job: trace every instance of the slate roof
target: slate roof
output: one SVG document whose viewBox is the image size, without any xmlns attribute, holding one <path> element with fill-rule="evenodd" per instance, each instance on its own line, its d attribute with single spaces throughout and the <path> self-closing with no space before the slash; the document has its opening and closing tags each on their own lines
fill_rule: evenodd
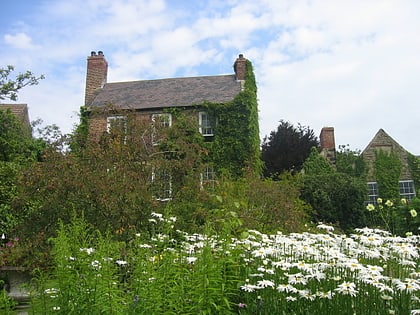
<svg viewBox="0 0 420 315">
<path fill-rule="evenodd" d="M 109 105 L 123 109 L 148 109 L 172 107 L 181 107 L 201 104 L 206 101 L 214 103 L 224 103 L 233 99 L 241 90 L 241 82 L 237 81 L 234 75 L 226 75 L 175 78 L 111 83 L 106 83 L 96 96 L 90 105 L 91 109 Z"/>
</svg>

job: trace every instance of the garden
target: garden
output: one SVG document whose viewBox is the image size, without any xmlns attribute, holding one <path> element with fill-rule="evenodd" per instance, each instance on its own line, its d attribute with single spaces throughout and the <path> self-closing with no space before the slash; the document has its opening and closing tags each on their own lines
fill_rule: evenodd
<svg viewBox="0 0 420 315">
<path fill-rule="evenodd" d="M 174 229 L 175 216 L 153 212 L 149 220 L 155 227 L 152 237 L 134 232 L 128 242 L 118 242 L 94 229 L 82 218 L 74 218 L 71 224 L 61 224 L 56 238 L 52 239 L 53 268 L 47 273 L 40 270 L 33 270 L 33 278 L 28 287 L 31 295 L 31 313 L 36 314 L 335 314 L 420 314 L 419 236 L 415 235 L 399 237 L 382 230 L 369 228 L 357 229 L 350 235 L 335 233 L 334 226 L 319 224 L 306 232 L 265 234 L 255 230 L 243 231 L 240 236 L 234 237 L 231 232 L 232 220 L 225 221 L 222 231 L 215 233 L 211 226 L 207 226 L 205 234 L 191 234 Z M 3 295 L 2 303 L 5 314 L 14 314 L 12 304 L 7 304 Z"/>
</svg>

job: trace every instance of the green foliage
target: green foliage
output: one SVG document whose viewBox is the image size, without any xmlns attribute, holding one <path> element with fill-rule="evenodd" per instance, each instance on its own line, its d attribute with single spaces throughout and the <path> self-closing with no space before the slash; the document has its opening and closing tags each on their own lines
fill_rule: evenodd
<svg viewBox="0 0 420 315">
<path fill-rule="evenodd" d="M 412 177 L 414 182 L 414 186 L 416 187 L 420 187 L 420 159 L 417 157 L 411 154 L 408 154 L 408 166 Z M 419 192 L 418 194 L 420 194 L 420 189 Z"/>
<path fill-rule="evenodd" d="M 61 225 L 56 238 L 52 239 L 54 246 L 54 269 L 49 273 L 36 272 L 32 294 L 33 314 L 108 314 L 112 315 L 157 314 L 203 314 L 212 315 L 227 314 L 337 314 L 384 314 L 394 310 L 396 314 L 403 314 L 419 308 L 417 275 L 419 258 L 415 237 L 392 237 L 385 231 L 370 229 L 358 229 L 348 236 L 334 233 L 332 227 L 323 224 L 316 227 L 329 232 L 264 234 L 256 230 L 245 231 L 239 237 L 229 234 L 214 234 L 213 224 L 208 224 L 206 234 L 191 234 L 168 227 L 175 220 L 165 215 L 154 213 L 149 217 L 155 221 L 157 232 L 149 236 L 134 232 L 126 243 L 116 242 L 108 236 L 98 232 L 81 219 L 75 219 L 72 224 Z"/>
<path fill-rule="evenodd" d="M 378 198 L 377 205 L 367 204 L 366 209 L 368 212 L 371 225 L 385 229 L 393 235 L 405 236 L 406 235 L 419 234 L 420 219 L 417 213 L 420 211 L 420 199 L 416 198 L 408 201 L 406 199 L 388 200 L 383 202 L 382 198 Z"/>
<path fill-rule="evenodd" d="M 318 150 L 316 147 L 312 147 L 310 153 L 310 154 L 303 164 L 303 168 L 304 174 L 325 174 L 334 172 L 334 170 L 330 163 L 323 157 L 319 154 Z"/>
<path fill-rule="evenodd" d="M 299 124 L 297 128 L 288 122 L 281 120 L 277 130 L 271 132 L 269 137 L 265 136 L 262 146 L 262 158 L 265 164 L 264 175 L 267 177 L 274 177 L 286 171 L 300 171 L 305 160 L 307 159 L 311 152 L 311 148 L 318 147 L 319 143 L 317 138 L 309 127 L 303 126 Z"/>
<path fill-rule="evenodd" d="M 17 302 L 13 300 L 13 299 L 9 297 L 5 288 L 5 281 L 1 280 L 0 281 L 0 310 L 1 314 L 6 315 L 11 315 L 15 314 L 14 309 L 17 304 Z"/>
<path fill-rule="evenodd" d="M 401 162 L 395 152 L 388 153 L 381 150 L 375 152 L 374 173 L 376 180 L 378 184 L 378 190 L 379 196 L 385 199 L 391 199 L 397 200 L 400 195 L 398 182 L 401 174 L 402 166 Z"/>
<path fill-rule="evenodd" d="M 0 110 L 0 161 L 24 163 L 39 160 L 43 146 L 43 142 L 32 138 L 30 131 L 27 128 L 16 116 L 12 114 L 10 110 Z"/>
<path fill-rule="evenodd" d="M 81 219 L 75 217 L 69 225 L 61 224 L 54 242 L 53 256 L 54 260 L 54 268 L 51 273 L 50 280 L 55 284 L 54 288 L 46 288 L 46 277 L 37 277 L 35 281 L 38 291 L 33 300 L 33 309 L 36 314 L 47 314 L 59 312 L 65 314 L 124 314 L 126 307 L 124 303 L 124 293 L 118 285 L 120 278 L 120 265 L 117 260 L 121 257 L 120 244 L 111 240 L 108 235 L 103 235 L 89 226 Z"/>
<path fill-rule="evenodd" d="M 364 161 L 362 156 L 359 151 L 353 151 L 343 145 L 339 146 L 339 150 L 336 155 L 336 168 L 338 172 L 347 174 L 351 176 L 361 178 L 365 178 L 367 169 L 366 168 L 366 164 Z"/>
<path fill-rule="evenodd" d="M 235 178 L 239 178 L 248 173 L 256 175 L 260 175 L 262 168 L 262 164 L 260 156 L 259 124 L 258 117 L 258 111 L 257 90 L 252 66 L 251 62 L 247 61 L 247 68 L 244 90 L 237 95 L 234 100 L 225 104 L 214 104 L 210 103 L 204 104 L 213 120 L 217 122 L 213 141 L 206 144 L 209 151 L 209 158 L 217 167 L 220 173 L 232 175 Z"/>
<path fill-rule="evenodd" d="M 79 152 L 86 147 L 88 141 L 89 129 L 89 121 L 88 119 L 89 113 L 86 107 L 82 106 L 80 109 L 80 113 L 79 115 L 80 121 L 76 128 L 75 129 L 71 137 L 70 146 L 71 149 L 74 153 Z"/>
<path fill-rule="evenodd" d="M 15 101 L 17 100 L 19 90 L 27 86 L 36 85 L 40 82 L 39 81 L 45 78 L 44 75 L 38 77 L 34 75 L 31 71 L 26 71 L 25 73 L 21 73 L 16 76 L 14 80 L 9 78 L 10 74 L 14 71 L 14 66 L 9 65 L 5 68 L 0 68 L 0 99 L 9 99 Z"/>
<path fill-rule="evenodd" d="M 362 178 L 354 177 L 347 174 L 338 172 L 313 148 L 310 156 L 305 162 L 303 166 L 304 172 L 303 178 L 302 199 L 306 202 L 311 205 L 315 212 L 312 218 L 315 222 L 326 222 L 336 224 L 345 231 L 367 224 L 364 208 L 364 203 L 366 196 L 366 183 Z"/>
</svg>

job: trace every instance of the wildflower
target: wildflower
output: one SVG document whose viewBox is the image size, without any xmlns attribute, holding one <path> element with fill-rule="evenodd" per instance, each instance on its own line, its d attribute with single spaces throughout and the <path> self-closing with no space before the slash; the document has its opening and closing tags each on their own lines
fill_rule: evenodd
<svg viewBox="0 0 420 315">
<path fill-rule="evenodd" d="M 292 296 L 288 296 L 287 298 L 286 296 L 286 301 L 291 302 L 293 302 L 297 300 L 297 298 Z"/>
<path fill-rule="evenodd" d="M 245 308 L 247 305 L 244 303 L 239 303 L 238 306 L 238 308 Z"/>
<path fill-rule="evenodd" d="M 99 261 L 97 260 L 95 260 L 91 262 L 91 266 L 95 268 L 101 268 L 101 265 Z"/>
<path fill-rule="evenodd" d="M 338 285 L 338 287 L 334 290 L 344 295 L 347 295 L 356 296 L 358 292 L 356 289 L 356 285 L 352 282 L 343 282 L 342 284 Z"/>
<path fill-rule="evenodd" d="M 127 261 L 121 260 L 116 260 L 116 264 L 119 264 L 117 265 L 122 266 L 127 265 Z"/>
<path fill-rule="evenodd" d="M 289 293 L 289 292 L 293 293 L 297 293 L 299 291 L 296 288 L 289 284 L 281 284 L 277 286 L 277 291 L 280 292 L 284 292 Z"/>
<path fill-rule="evenodd" d="M 80 248 L 81 253 L 82 252 L 86 252 L 89 256 L 90 255 L 96 250 L 92 248 Z"/>
<path fill-rule="evenodd" d="M 385 203 L 386 206 L 391 207 L 393 206 L 393 202 L 391 200 L 387 200 Z"/>
<path fill-rule="evenodd" d="M 52 310 L 57 311 L 61 309 L 59 306 L 54 306 L 52 309 Z"/>
<path fill-rule="evenodd" d="M 245 284 L 240 287 L 240 289 L 246 292 L 253 292 L 257 289 L 259 289 L 261 288 L 255 285 L 249 284 Z"/>
<path fill-rule="evenodd" d="M 417 216 L 417 211 L 415 209 L 411 209 L 410 212 L 411 217 L 413 217 L 413 218 Z"/>
<path fill-rule="evenodd" d="M 375 210 L 375 206 L 372 204 L 368 204 L 366 207 L 366 208 L 368 211 L 372 211 Z"/>
<path fill-rule="evenodd" d="M 377 203 L 380 204 L 382 203 L 382 198 L 377 198 Z"/>
<path fill-rule="evenodd" d="M 407 200 L 404 198 L 401 199 L 401 204 L 404 205 L 406 205 L 407 204 Z"/>
<path fill-rule="evenodd" d="M 260 279 L 257 283 L 257 287 L 258 286 L 262 288 L 270 287 L 274 287 L 275 283 L 269 280 L 263 280 L 265 279 L 261 280 Z"/>
<path fill-rule="evenodd" d="M 299 290 L 298 293 L 301 298 L 306 299 L 311 301 L 315 300 L 316 296 L 317 295 L 311 294 L 310 290 L 306 289 L 302 289 L 304 290 Z"/>
<path fill-rule="evenodd" d="M 197 257 L 186 257 L 187 262 L 190 264 L 194 264 L 194 263 L 197 259 Z"/>
<path fill-rule="evenodd" d="M 306 285 L 307 283 L 307 279 L 300 273 L 296 273 L 298 274 L 292 274 L 288 275 L 288 282 L 291 284 L 301 284 Z"/>
<path fill-rule="evenodd" d="M 328 292 L 317 292 L 317 294 L 316 294 L 319 298 L 324 299 L 332 299 L 334 295 L 334 293 L 330 291 L 326 291 Z"/>
<path fill-rule="evenodd" d="M 317 225 L 317 228 L 320 229 L 328 231 L 334 231 L 334 227 L 320 223 L 321 224 Z"/>
<path fill-rule="evenodd" d="M 419 315 L 420 313 L 420 309 L 414 309 L 416 310 L 411 310 L 410 314 L 413 315 Z"/>
</svg>

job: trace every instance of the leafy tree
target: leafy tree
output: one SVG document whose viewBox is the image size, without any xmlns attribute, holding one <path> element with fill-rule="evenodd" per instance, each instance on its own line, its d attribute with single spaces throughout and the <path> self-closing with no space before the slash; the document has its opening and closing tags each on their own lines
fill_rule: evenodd
<svg viewBox="0 0 420 315">
<path fill-rule="evenodd" d="M 285 171 L 298 171 L 301 169 L 304 162 L 309 155 L 312 147 L 318 147 L 319 143 L 317 138 L 309 127 L 303 126 L 299 124 L 297 128 L 288 122 L 281 120 L 277 130 L 271 132 L 269 137 L 265 136 L 262 146 L 262 159 L 265 164 L 264 176 L 269 177 L 273 177 Z"/>
<path fill-rule="evenodd" d="M 44 75 L 38 76 L 34 75 L 31 71 L 26 71 L 25 73 L 21 73 L 16 76 L 14 80 L 9 78 L 10 74 L 14 71 L 14 66 L 9 65 L 5 68 L 0 68 L 0 100 L 9 99 L 13 101 L 16 101 L 18 97 L 18 91 L 27 86 L 38 85 L 39 81 L 45 78 Z"/>
<path fill-rule="evenodd" d="M 0 161 L 11 162 L 15 162 L 34 161 L 38 159 L 40 155 L 40 151 L 42 150 L 42 142 L 33 138 L 25 125 L 9 110 L 0 110 Z"/>
<path fill-rule="evenodd" d="M 13 201 L 17 195 L 18 190 L 17 177 L 21 173 L 34 162 L 40 159 L 42 150 L 45 147 L 42 141 L 32 138 L 25 125 L 9 110 L 0 110 L 0 232 L 7 234 L 19 223 L 19 219 L 12 206 Z"/>
<path fill-rule="evenodd" d="M 336 224 L 344 230 L 348 231 L 356 227 L 364 226 L 366 222 L 364 202 L 366 197 L 366 185 L 363 179 L 357 178 L 344 173 L 337 172 L 317 151 L 313 148 L 311 154 L 305 162 L 304 165 L 303 185 L 301 197 L 304 201 L 311 205 L 314 210 L 312 220 Z"/>
</svg>

